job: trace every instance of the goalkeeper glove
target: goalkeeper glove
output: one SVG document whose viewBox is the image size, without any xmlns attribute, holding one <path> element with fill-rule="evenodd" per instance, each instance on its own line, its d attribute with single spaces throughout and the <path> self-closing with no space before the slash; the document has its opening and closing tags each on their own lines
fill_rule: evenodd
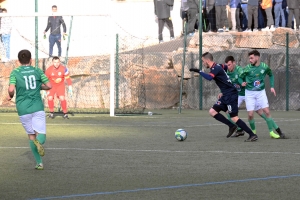
<svg viewBox="0 0 300 200">
<path fill-rule="evenodd" d="M 196 68 L 192 68 L 188 70 L 191 72 L 195 72 L 200 73 L 200 70 Z"/>
<path fill-rule="evenodd" d="M 72 90 L 72 86 L 69 86 L 68 89 L 68 93 L 71 98 L 73 94 Z"/>
</svg>

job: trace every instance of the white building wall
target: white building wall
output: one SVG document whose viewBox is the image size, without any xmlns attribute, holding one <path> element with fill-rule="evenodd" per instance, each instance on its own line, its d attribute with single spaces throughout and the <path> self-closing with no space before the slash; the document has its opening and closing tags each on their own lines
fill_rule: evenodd
<svg viewBox="0 0 300 200">
<path fill-rule="evenodd" d="M 115 37 L 115 33 L 119 33 L 120 38 L 125 35 L 132 36 L 138 40 L 144 40 L 147 38 L 150 43 L 158 43 L 158 24 L 155 22 L 153 1 L 125 2 L 121 2 L 106 0 L 86 0 L 82 1 L 76 0 L 38 0 L 38 12 L 51 15 L 51 9 L 52 5 L 58 5 L 58 12 L 65 13 L 91 13 L 108 14 L 112 17 L 103 17 L 98 16 L 92 17 L 82 17 L 74 16 L 73 21 L 73 26 L 71 34 L 71 39 L 68 56 L 78 56 L 98 55 L 109 51 L 111 47 L 111 36 Z M 16 60 L 18 51 L 22 49 L 30 49 L 34 57 L 35 50 L 34 46 L 35 36 L 35 21 L 34 17 L 13 17 L 14 26 L 11 37 L 11 58 Z M 35 0 L 6 0 L 6 7 L 9 13 L 14 14 L 34 13 L 35 9 Z M 38 17 L 39 56 L 40 58 L 47 57 L 49 46 L 48 38 L 50 30 L 47 34 L 47 39 L 43 39 L 43 32 L 47 24 L 47 17 Z M 180 5 L 180 1 L 176 0 L 172 13 L 172 17 L 174 26 L 175 36 L 179 36 L 181 31 Z M 67 47 L 67 40 L 62 40 L 62 56 L 65 56 Z M 67 26 L 67 33 L 69 33 L 70 23 L 71 16 L 63 16 Z M 169 31 L 164 28 L 164 40 L 169 41 Z M 57 55 L 57 48 L 55 45 L 53 55 Z M 128 43 L 132 43 L 129 39 Z"/>
</svg>

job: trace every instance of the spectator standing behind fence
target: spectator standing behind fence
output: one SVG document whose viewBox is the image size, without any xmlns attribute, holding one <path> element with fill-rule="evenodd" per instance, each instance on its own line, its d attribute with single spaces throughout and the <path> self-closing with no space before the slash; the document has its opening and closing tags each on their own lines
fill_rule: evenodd
<svg viewBox="0 0 300 200">
<path fill-rule="evenodd" d="M 272 6 L 273 8 L 272 0 L 262 0 L 261 6 L 265 11 L 267 19 L 267 25 L 266 27 L 261 30 L 263 31 L 275 31 L 274 22 L 272 12 Z"/>
<path fill-rule="evenodd" d="M 66 26 L 62 16 L 56 16 L 57 8 L 56 4 L 55 6 L 54 4 L 52 7 L 53 16 L 49 16 L 47 26 L 44 32 L 44 36 L 49 29 L 50 29 L 49 42 L 49 57 L 52 57 L 53 53 L 53 48 L 55 43 L 57 44 L 58 50 L 58 55 L 60 58 L 61 54 L 61 31 L 60 27 L 62 24 L 63 28 L 63 35 L 66 35 Z"/>
<path fill-rule="evenodd" d="M 195 31 L 195 25 L 197 21 L 197 17 L 199 13 L 199 1 L 197 0 L 189 0 L 187 1 L 189 9 L 188 10 L 188 36 L 191 37 L 194 35 Z"/>
<path fill-rule="evenodd" d="M 228 5 L 228 0 L 215 0 L 216 19 L 216 24 L 218 32 L 224 32 L 224 31 L 228 32 L 229 30 L 228 25 L 229 27 L 227 16 L 226 9 L 226 5 Z"/>
<path fill-rule="evenodd" d="M 242 30 L 246 30 L 248 26 L 248 0 L 241 0 L 241 4 L 242 18 Z"/>
<path fill-rule="evenodd" d="M 251 28 L 252 24 L 252 18 L 254 22 L 253 28 L 253 32 L 259 31 L 258 30 L 258 7 L 259 3 L 258 5 L 258 0 L 248 0 L 247 11 L 248 9 L 248 28 L 243 32 L 252 32 Z"/>
<path fill-rule="evenodd" d="M 292 20 L 294 16 L 296 22 L 296 26 L 295 31 L 299 30 L 299 8 L 300 4 L 299 2 L 300 0 L 287 0 L 288 12 L 288 27 L 291 28 L 292 28 Z"/>
<path fill-rule="evenodd" d="M 158 30 L 159 34 L 158 39 L 159 37 L 159 43 L 160 43 L 164 42 L 162 33 L 163 33 L 164 24 L 166 23 L 169 28 L 170 34 L 170 39 L 173 40 L 174 38 L 174 34 L 173 25 L 170 12 L 174 4 L 174 0 L 154 0 L 154 5 L 155 15 L 157 16 L 158 20 Z"/>
<path fill-rule="evenodd" d="M 283 0 L 275 0 L 274 3 L 274 7 L 275 23 L 275 28 L 278 28 L 280 24 L 280 20 L 281 22 L 281 27 L 286 27 L 286 21 L 284 12 L 283 7 Z"/>
<path fill-rule="evenodd" d="M 2 35 L 2 41 L 4 46 L 5 52 L 5 58 L 1 58 L 2 61 L 4 62 L 8 62 L 10 59 L 10 41 L 12 26 L 12 21 L 11 17 L 2 17 L 1 22 L 1 27 L 0 32 Z M 7 9 L 3 8 L 2 11 L 3 13 L 7 13 Z"/>
<path fill-rule="evenodd" d="M 207 25 L 208 29 L 207 27 L 208 32 L 214 32 L 218 31 L 216 29 L 215 8 L 215 0 L 206 0 L 206 11 L 208 16 L 208 20 L 209 24 Z"/>
<path fill-rule="evenodd" d="M 240 23 L 240 19 L 241 5 L 241 0 L 230 0 L 230 7 L 231 15 L 232 27 L 231 31 L 237 31 L 241 32 L 242 31 Z"/>
<path fill-rule="evenodd" d="M 182 34 L 183 36 L 185 32 L 185 28 L 184 26 L 186 21 L 187 24 L 188 20 L 188 13 L 187 13 L 189 8 L 187 2 L 187 0 L 181 0 L 180 15 L 180 16 L 182 19 Z"/>
</svg>

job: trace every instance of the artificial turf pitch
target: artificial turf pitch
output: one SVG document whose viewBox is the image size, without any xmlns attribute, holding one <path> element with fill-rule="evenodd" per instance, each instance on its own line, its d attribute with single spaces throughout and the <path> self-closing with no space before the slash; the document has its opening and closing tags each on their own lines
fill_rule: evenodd
<svg viewBox="0 0 300 200">
<path fill-rule="evenodd" d="M 182 110 L 181 115 L 175 110 L 155 110 L 153 115 L 120 116 L 76 114 L 67 121 L 58 116 L 54 119 L 47 119 L 47 139 L 45 144 L 44 170 L 34 170 L 35 162 L 29 146 L 27 137 L 20 123 L 16 113 L 0 113 L 1 138 L 0 143 L 0 199 L 8 200 L 13 199 L 111 199 L 115 200 L 132 199 L 158 200 L 191 199 L 299 199 L 300 193 L 299 187 L 300 179 L 300 142 L 299 138 L 300 122 L 300 111 L 281 112 L 273 110 L 272 115 L 277 124 L 291 138 L 284 140 L 269 138 L 267 126 L 263 119 L 255 115 L 258 136 L 259 141 L 251 143 L 244 143 L 247 135 L 237 138 L 226 138 L 228 128 L 210 117 L 206 111 L 192 110 Z M 180 142 L 175 139 L 174 132 L 179 128 L 184 128 L 188 133 L 188 137 L 184 142 Z M 247 116 L 245 111 L 240 111 L 240 117 L 246 121 Z"/>
</svg>

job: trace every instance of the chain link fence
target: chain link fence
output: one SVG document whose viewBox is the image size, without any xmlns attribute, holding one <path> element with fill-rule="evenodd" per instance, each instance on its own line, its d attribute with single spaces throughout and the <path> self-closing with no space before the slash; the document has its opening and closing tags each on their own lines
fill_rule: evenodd
<svg viewBox="0 0 300 200">
<path fill-rule="evenodd" d="M 199 58 L 199 35 L 196 34 L 192 37 L 187 37 L 185 55 L 184 54 L 184 36 L 175 40 L 142 48 L 132 51 L 120 53 L 120 58 L 130 57 L 129 54 L 133 57 L 125 62 L 130 62 L 130 66 L 134 66 L 134 71 L 140 73 L 141 80 L 139 82 L 140 87 L 143 88 L 143 100 L 146 109 L 163 109 L 178 108 L 182 97 L 182 108 L 201 109 L 209 109 L 216 100 L 219 90 L 213 81 L 210 82 L 200 78 L 198 74 L 193 74 L 189 72 L 190 67 L 200 67 Z M 266 91 L 269 98 L 270 108 L 274 110 L 295 110 L 299 109 L 299 82 L 297 78 L 299 71 L 297 68 L 299 49 L 299 44 L 298 35 L 285 27 L 274 32 L 242 33 L 233 32 L 227 33 L 203 33 L 202 38 L 202 52 L 212 52 L 215 62 L 220 63 L 224 63 L 226 57 L 230 55 L 234 56 L 238 65 L 243 67 L 249 64 L 248 53 L 255 48 L 261 52 L 261 60 L 271 67 L 275 78 L 275 84 L 276 96 L 270 93 L 269 78 L 266 76 Z M 180 90 L 182 73 L 183 73 L 183 91 Z M 183 60 L 184 62 L 184 69 L 182 72 Z M 245 108 L 245 104 L 241 108 Z M 287 49 L 287 43 L 289 44 Z"/>
<path fill-rule="evenodd" d="M 74 16 L 74 18 L 64 17 L 67 27 L 71 29 L 66 40 L 62 40 L 63 53 L 61 60 L 69 69 L 73 83 L 73 96 L 67 99 L 70 112 L 108 113 L 110 109 L 110 67 L 112 63 L 115 67 L 115 77 L 114 98 L 116 113 L 142 113 L 149 109 L 175 109 L 179 107 L 189 109 L 209 109 L 216 101 L 219 90 L 213 81 L 209 82 L 190 72 L 190 67 L 200 67 L 199 53 L 208 51 L 212 53 L 217 63 L 224 63 L 225 58 L 230 55 L 234 56 L 238 65 L 245 67 L 248 63 L 248 52 L 253 49 L 258 49 L 261 54 L 261 60 L 270 66 L 275 77 L 275 89 L 277 93 L 276 98 L 270 94 L 268 82 L 266 88 L 271 110 L 298 110 L 300 104 L 299 58 L 299 35 L 289 29 L 282 28 L 272 32 L 242 33 L 233 32 L 225 33 L 203 33 L 201 37 L 197 34 L 192 37 L 179 37 L 173 40 L 169 40 L 167 27 L 165 27 L 164 43 L 158 43 L 157 37 L 147 38 L 140 38 L 133 35 L 108 16 Z M 35 43 L 34 32 L 34 17 L 24 18 L 14 18 L 14 42 L 19 41 L 34 54 Z M 10 71 L 17 67 L 16 58 L 12 58 L 10 62 L 0 64 L 1 99 L 0 104 L 1 111 L 14 110 L 14 103 L 5 101 Z M 48 54 L 48 40 L 40 36 L 38 41 L 39 55 L 39 68 L 46 70 L 52 64 Z M 114 23 L 117 27 L 114 33 L 96 29 L 92 33 L 80 30 L 85 23 L 98 24 L 109 27 L 110 23 Z M 42 24 L 39 32 L 43 33 L 46 17 L 41 17 L 38 22 Z M 60 111 L 59 101 L 55 100 L 56 111 Z M 12 51 L 17 52 L 19 47 L 17 44 Z M 54 45 L 54 55 L 57 54 L 57 47 Z M 45 99 L 46 111 L 48 108 L 47 99 Z M 26 20 L 32 22 L 25 25 Z M 203 39 L 200 43 L 199 38 Z"/>
</svg>

